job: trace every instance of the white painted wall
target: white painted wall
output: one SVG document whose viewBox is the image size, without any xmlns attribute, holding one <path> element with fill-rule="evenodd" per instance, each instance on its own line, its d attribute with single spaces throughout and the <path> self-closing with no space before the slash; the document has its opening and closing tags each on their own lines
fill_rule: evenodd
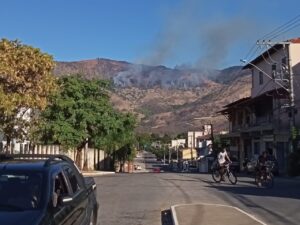
<svg viewBox="0 0 300 225">
<path fill-rule="evenodd" d="M 180 146 L 184 147 L 186 142 L 186 140 L 184 139 L 174 139 L 176 140 L 171 140 L 171 148 L 179 147 Z"/>
</svg>

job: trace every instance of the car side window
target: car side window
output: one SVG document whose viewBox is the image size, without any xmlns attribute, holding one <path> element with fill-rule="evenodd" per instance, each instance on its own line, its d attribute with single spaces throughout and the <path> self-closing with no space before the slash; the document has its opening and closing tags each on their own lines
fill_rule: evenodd
<svg viewBox="0 0 300 225">
<path fill-rule="evenodd" d="M 66 166 L 65 168 L 64 166 L 64 170 L 66 175 L 69 180 L 71 187 L 71 188 L 73 192 L 74 193 L 78 192 L 80 190 L 80 186 L 76 176 L 74 172 L 70 167 Z"/>
<path fill-rule="evenodd" d="M 59 173 L 55 176 L 54 189 L 54 191 L 59 197 L 66 196 L 69 194 L 68 191 L 67 186 L 63 175 L 61 172 Z"/>
</svg>

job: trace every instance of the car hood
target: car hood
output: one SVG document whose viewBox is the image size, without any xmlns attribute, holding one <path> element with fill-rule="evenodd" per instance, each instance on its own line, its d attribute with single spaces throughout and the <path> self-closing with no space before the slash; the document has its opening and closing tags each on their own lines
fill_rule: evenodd
<svg viewBox="0 0 300 225">
<path fill-rule="evenodd" d="M 29 211 L 21 211 L 23 212 L 16 211 L 0 211 L 0 224 L 7 225 L 38 225 L 41 220 L 43 212 L 39 210 L 31 210 Z"/>
</svg>

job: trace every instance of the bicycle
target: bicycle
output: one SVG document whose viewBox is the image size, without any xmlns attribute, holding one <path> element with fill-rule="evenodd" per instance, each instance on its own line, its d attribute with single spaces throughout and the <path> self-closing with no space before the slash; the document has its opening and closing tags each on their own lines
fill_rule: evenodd
<svg viewBox="0 0 300 225">
<path fill-rule="evenodd" d="M 267 161 L 265 164 L 265 169 L 263 170 L 258 170 L 257 168 L 255 175 L 255 181 L 256 185 L 260 187 L 271 188 L 274 186 L 274 176 L 272 172 L 272 170 L 274 166 L 274 162 L 270 161 Z"/>
<path fill-rule="evenodd" d="M 237 178 L 234 172 L 230 170 L 230 164 L 232 163 L 226 163 L 224 166 L 224 171 L 225 169 L 223 176 L 224 177 L 226 176 L 230 182 L 233 185 L 237 183 Z M 222 179 L 221 169 L 222 168 L 218 166 L 214 166 L 212 169 L 212 177 L 215 182 L 220 183 Z"/>
</svg>

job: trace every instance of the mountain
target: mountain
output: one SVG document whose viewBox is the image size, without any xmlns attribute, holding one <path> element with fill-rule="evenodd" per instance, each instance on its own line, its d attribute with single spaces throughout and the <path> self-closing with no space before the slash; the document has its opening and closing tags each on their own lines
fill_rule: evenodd
<svg viewBox="0 0 300 225">
<path fill-rule="evenodd" d="M 194 130 L 201 129 L 204 123 L 213 123 L 215 131 L 220 131 L 226 129 L 227 124 L 226 117 L 216 114 L 225 105 L 236 100 L 250 95 L 251 83 L 251 76 L 249 71 L 245 71 L 240 67 L 232 67 L 221 70 L 215 70 L 184 68 L 170 68 L 163 66 L 155 66 L 139 65 L 126 62 L 99 58 L 99 59 L 74 62 L 57 62 L 54 72 L 58 76 L 69 74 L 83 74 L 86 78 L 107 79 L 111 80 L 114 85 L 114 89 L 111 94 L 111 100 L 115 107 L 121 111 L 129 111 L 135 113 L 138 117 L 140 121 L 140 126 L 136 129 L 140 132 L 147 132 L 176 134 L 190 130 Z"/>
</svg>

